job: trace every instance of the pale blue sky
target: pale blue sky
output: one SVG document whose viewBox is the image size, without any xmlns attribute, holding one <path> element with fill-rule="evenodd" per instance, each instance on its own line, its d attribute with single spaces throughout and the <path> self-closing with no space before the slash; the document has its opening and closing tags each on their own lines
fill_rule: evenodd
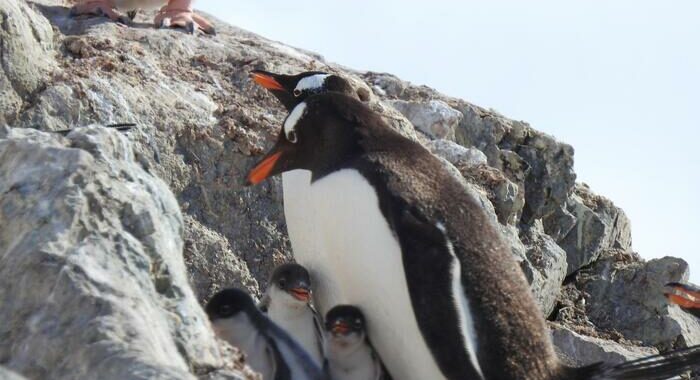
<svg viewBox="0 0 700 380">
<path fill-rule="evenodd" d="M 632 221 L 634 249 L 646 258 L 678 255 L 691 263 L 693 281 L 700 284 L 700 255 L 696 241 L 700 234 L 700 207 L 697 200 L 700 183 L 698 176 L 700 160 L 695 150 L 700 138 L 698 118 L 700 102 L 700 1 L 679 1 L 591 1 L 458 1 L 342 0 L 322 1 L 300 0 L 198 0 L 197 7 L 245 29 L 285 43 L 318 52 L 331 61 L 358 69 L 389 72 L 417 84 L 425 84 L 484 107 L 494 108 L 508 117 L 528 121 L 532 126 L 575 146 L 575 169 L 579 179 L 623 208 Z"/>
</svg>

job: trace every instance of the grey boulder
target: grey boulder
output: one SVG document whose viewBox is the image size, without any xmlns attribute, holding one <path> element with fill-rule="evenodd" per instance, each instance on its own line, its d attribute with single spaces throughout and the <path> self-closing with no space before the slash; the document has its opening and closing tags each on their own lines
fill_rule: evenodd
<svg viewBox="0 0 700 380">
<path fill-rule="evenodd" d="M 223 357 L 206 317 L 189 285 L 182 256 L 184 226 L 176 199 L 163 181 L 145 171 L 134 159 L 130 143 L 119 133 L 101 128 L 80 129 L 64 137 L 26 129 L 5 128 L 0 133 L 0 228 L 0 355 L 0 363 L 31 378 L 70 379 L 193 379 L 198 374 L 214 374 L 220 378 L 243 378 L 228 358 Z"/>
</svg>

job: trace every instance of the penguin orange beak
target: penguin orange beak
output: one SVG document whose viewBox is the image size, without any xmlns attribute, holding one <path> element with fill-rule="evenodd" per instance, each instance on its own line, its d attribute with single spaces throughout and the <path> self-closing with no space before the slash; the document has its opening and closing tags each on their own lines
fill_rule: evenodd
<svg viewBox="0 0 700 380">
<path fill-rule="evenodd" d="M 311 297 L 310 292 L 308 289 L 298 287 L 296 288 L 292 288 L 290 291 L 291 295 L 296 299 L 302 301 L 307 302 L 309 301 Z"/>
<path fill-rule="evenodd" d="M 284 87 L 278 82 L 272 74 L 262 71 L 257 70 L 250 73 L 252 80 L 261 86 L 269 90 L 273 90 L 286 91 Z"/>
<path fill-rule="evenodd" d="M 684 308 L 693 309 L 700 309 L 700 290 L 684 284 L 675 283 L 666 284 L 671 290 L 664 293 L 669 302 Z"/>
<path fill-rule="evenodd" d="M 350 330 L 349 325 L 346 323 L 342 321 L 336 321 L 333 326 L 331 330 L 333 334 L 342 335 L 346 335 Z"/>
<path fill-rule="evenodd" d="M 282 155 L 282 151 L 277 151 L 273 149 L 270 153 L 259 162 L 249 173 L 247 177 L 247 185 L 254 185 L 258 184 L 266 179 L 271 176 L 275 174 L 275 169 L 279 160 Z"/>
</svg>

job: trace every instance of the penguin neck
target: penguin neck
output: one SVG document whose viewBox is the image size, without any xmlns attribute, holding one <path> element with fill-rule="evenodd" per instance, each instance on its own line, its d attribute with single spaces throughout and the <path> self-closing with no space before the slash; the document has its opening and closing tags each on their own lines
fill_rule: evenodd
<svg viewBox="0 0 700 380">
<path fill-rule="evenodd" d="M 268 307 L 268 315 L 275 320 L 282 320 L 295 319 L 305 315 L 311 311 L 307 303 L 295 299 L 286 292 L 274 286 L 270 290 L 270 301 Z"/>
<path fill-rule="evenodd" d="M 245 313 L 241 313 L 229 318 L 216 320 L 212 323 L 216 332 L 231 344 L 235 346 L 247 346 L 258 338 L 259 333 L 257 328 L 251 328 L 255 326 L 254 319 Z"/>
<path fill-rule="evenodd" d="M 366 341 L 362 340 L 362 341 L 351 343 L 346 346 L 337 342 L 332 342 L 328 346 L 328 350 L 327 355 L 329 360 L 334 363 L 335 366 L 344 370 L 350 370 L 356 368 L 364 363 L 369 362 L 373 360 L 373 351 Z"/>
</svg>

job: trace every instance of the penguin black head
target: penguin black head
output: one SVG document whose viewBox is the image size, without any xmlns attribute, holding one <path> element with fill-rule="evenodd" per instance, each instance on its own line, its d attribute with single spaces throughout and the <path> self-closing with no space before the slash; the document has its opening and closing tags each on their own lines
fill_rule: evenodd
<svg viewBox="0 0 700 380">
<path fill-rule="evenodd" d="M 295 300 L 305 304 L 309 302 L 311 298 L 311 283 L 308 271 L 302 266 L 298 264 L 291 263 L 287 264 L 283 264 L 275 268 L 270 278 L 268 287 L 273 291 L 281 291 L 288 295 Z"/>
<path fill-rule="evenodd" d="M 312 96 L 295 107 L 286 118 L 276 144 L 249 173 L 247 179 L 248 184 L 257 184 L 271 176 L 295 169 L 303 169 L 311 171 L 314 180 L 340 168 L 344 163 L 359 155 L 363 151 L 360 143 L 367 126 L 375 125 L 384 130 L 390 130 L 381 117 L 360 101 L 345 95 L 336 93 L 326 93 Z"/>
<path fill-rule="evenodd" d="M 344 340 L 350 338 L 357 340 L 364 340 L 365 332 L 365 319 L 363 314 L 358 307 L 350 305 L 338 305 L 329 310 L 326 316 L 325 323 L 325 331 L 333 338 Z"/>
<path fill-rule="evenodd" d="M 210 299 L 205 308 L 205 310 L 211 321 L 232 318 L 241 313 L 252 314 L 257 310 L 254 302 L 251 296 L 245 291 L 238 289 L 231 288 L 229 289 L 225 289 L 217 293 Z"/>
<path fill-rule="evenodd" d="M 290 111 L 297 105 L 311 95 L 328 92 L 336 92 L 341 93 L 364 100 L 360 94 L 354 90 L 347 80 L 337 75 L 318 71 L 312 71 L 304 72 L 294 75 L 277 74 L 259 70 L 251 71 L 251 77 L 255 82 L 268 90 Z"/>
</svg>

